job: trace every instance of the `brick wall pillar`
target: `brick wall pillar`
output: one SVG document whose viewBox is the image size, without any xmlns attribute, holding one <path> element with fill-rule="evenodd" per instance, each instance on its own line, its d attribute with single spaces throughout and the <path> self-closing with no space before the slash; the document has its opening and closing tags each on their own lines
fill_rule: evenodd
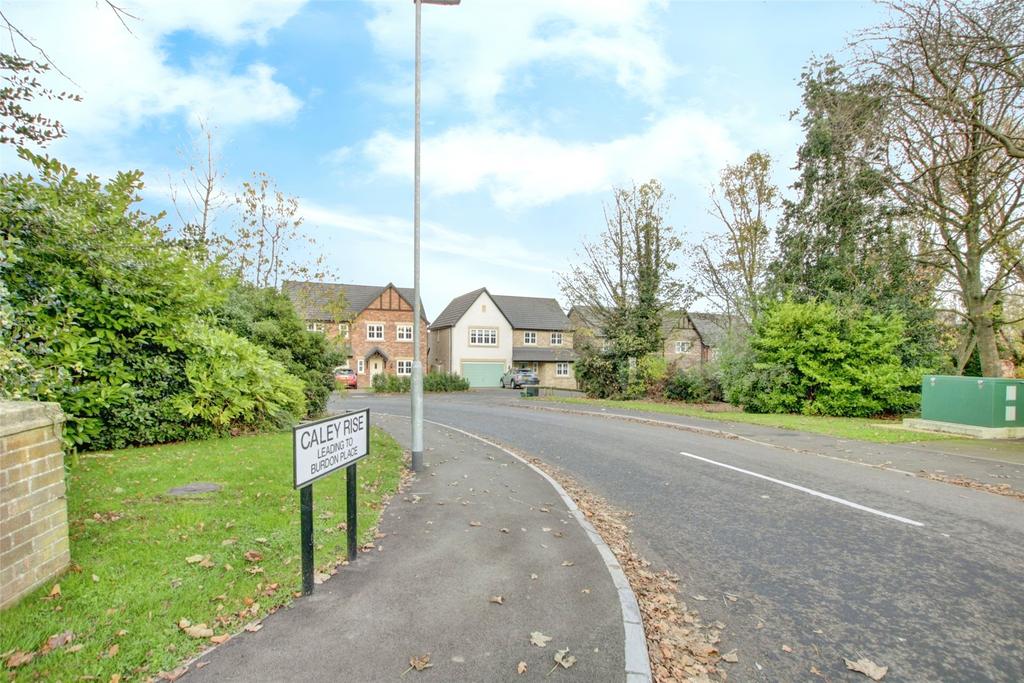
<svg viewBox="0 0 1024 683">
<path fill-rule="evenodd" d="M 69 565 L 70 560 L 64 466 L 61 435 L 65 417 L 58 404 L 23 401 L 0 401 L 0 609 L 13 605 L 19 598 L 60 573 Z"/>
</svg>

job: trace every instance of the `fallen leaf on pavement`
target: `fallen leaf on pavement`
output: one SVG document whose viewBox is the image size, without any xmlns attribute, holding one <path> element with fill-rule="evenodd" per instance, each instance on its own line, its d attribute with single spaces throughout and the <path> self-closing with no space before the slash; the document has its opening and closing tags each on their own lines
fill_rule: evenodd
<svg viewBox="0 0 1024 683">
<path fill-rule="evenodd" d="M 577 661 L 575 656 L 569 654 L 569 649 L 567 648 L 562 650 L 557 651 L 554 656 L 554 661 L 559 665 L 567 669 L 574 665 Z"/>
<path fill-rule="evenodd" d="M 692 595 L 691 598 L 698 601 L 706 601 L 707 599 L 705 596 L 701 595 Z"/>
<path fill-rule="evenodd" d="M 481 526 L 481 523 L 478 521 L 470 521 L 469 524 L 472 527 L 477 527 Z"/>
<path fill-rule="evenodd" d="M 536 631 L 530 633 L 530 642 L 534 645 L 540 647 L 545 647 L 548 642 L 553 638 L 545 635 L 542 632 Z"/>
<path fill-rule="evenodd" d="M 159 672 L 158 677 L 164 680 L 173 682 L 182 677 L 188 670 L 188 666 L 183 666 L 168 672 Z"/>
<path fill-rule="evenodd" d="M 535 580 L 539 578 L 537 574 L 533 573 L 531 573 L 531 577 L 530 575 L 531 580 Z"/>
<path fill-rule="evenodd" d="M 254 633 L 258 631 L 263 628 L 263 624 L 258 622 L 247 624 L 244 629 L 245 631 Z"/>
<path fill-rule="evenodd" d="M 409 667 L 400 675 L 403 676 L 411 670 L 421 671 L 433 666 L 430 662 L 430 653 L 417 657 L 411 657 L 409 661 Z"/>
<path fill-rule="evenodd" d="M 509 533 L 509 529 L 507 528 L 501 528 L 500 531 L 502 533 L 508 534 Z"/>
<path fill-rule="evenodd" d="M 568 567 L 570 567 L 574 565 L 573 561 L 566 560 L 561 563 L 561 566 Z"/>
<path fill-rule="evenodd" d="M 850 670 L 858 672 L 863 674 L 875 681 L 879 681 L 887 674 L 888 666 L 880 666 L 865 657 L 862 657 L 855 661 L 844 658 L 845 665 Z"/>
<path fill-rule="evenodd" d="M 527 663 L 524 661 L 520 661 L 516 668 L 517 674 L 521 675 L 527 673 Z"/>
<path fill-rule="evenodd" d="M 213 636 L 209 639 L 215 644 L 221 644 L 225 642 L 230 639 L 230 635 L 226 634 L 222 634 L 224 635 Z"/>
<path fill-rule="evenodd" d="M 497 595 L 496 596 L 492 596 L 489 601 L 491 603 L 502 605 L 503 603 L 503 596 Z"/>
<path fill-rule="evenodd" d="M 736 649 L 722 655 L 722 660 L 726 662 L 733 663 L 738 662 L 738 655 Z"/>
<path fill-rule="evenodd" d="M 782 649 L 783 651 L 788 653 L 792 653 L 793 649 L 789 646 L 784 644 L 783 646 L 782 644 Z"/>
</svg>

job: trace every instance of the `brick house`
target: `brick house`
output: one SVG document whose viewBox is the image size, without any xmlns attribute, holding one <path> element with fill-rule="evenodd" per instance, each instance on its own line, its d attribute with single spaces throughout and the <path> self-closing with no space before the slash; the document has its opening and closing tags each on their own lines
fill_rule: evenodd
<svg viewBox="0 0 1024 683">
<path fill-rule="evenodd" d="M 430 369 L 446 372 L 453 372 L 469 379 L 472 386 L 499 387 L 502 374 L 513 367 L 531 369 L 538 373 L 541 386 L 574 389 L 576 384 L 573 368 L 577 355 L 573 348 L 573 333 L 570 322 L 554 298 L 545 298 L 492 295 L 485 287 L 454 298 L 430 326 Z"/>
<path fill-rule="evenodd" d="M 409 288 L 399 288 L 390 283 L 382 286 L 292 281 L 285 280 L 281 289 L 291 300 L 310 331 L 321 332 L 332 338 L 338 338 L 345 343 L 349 351 L 347 366 L 355 370 L 360 382 L 371 382 L 374 375 L 381 373 L 410 377 L 415 356 L 413 349 L 413 290 Z M 428 322 L 421 302 L 420 335 L 420 359 L 425 369 L 427 361 Z"/>
</svg>

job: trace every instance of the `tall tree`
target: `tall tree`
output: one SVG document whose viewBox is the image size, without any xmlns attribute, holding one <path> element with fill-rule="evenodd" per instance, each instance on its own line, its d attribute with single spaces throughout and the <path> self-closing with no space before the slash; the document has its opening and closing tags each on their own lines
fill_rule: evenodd
<svg viewBox="0 0 1024 683">
<path fill-rule="evenodd" d="M 688 303 L 686 286 L 674 274 L 677 267 L 673 257 L 682 245 L 672 226 L 665 223 L 666 201 L 661 183 L 653 179 L 641 185 L 613 190 L 613 204 L 605 208 L 605 228 L 597 241 L 583 241 L 581 261 L 559 276 L 562 292 L 571 305 L 585 307 L 591 312 L 592 322 L 598 325 L 620 354 L 635 356 L 659 349 L 662 342 L 661 320 L 666 309 L 683 307 Z"/>
<path fill-rule="evenodd" d="M 963 314 L 972 329 L 985 375 L 997 376 L 1002 373 L 997 341 L 998 301 L 1015 284 L 1022 253 L 1012 251 L 1024 228 L 1024 159 L 1011 154 L 996 133 L 1014 142 L 1024 133 L 1024 82 L 1013 59 L 1007 69 L 1007 48 L 1024 44 L 1024 6 L 1014 0 L 989 0 L 983 3 L 962 4 L 945 0 L 924 0 L 910 3 L 888 3 L 892 19 L 865 34 L 854 44 L 861 83 L 883 83 L 893 112 L 885 124 L 886 152 L 884 161 L 895 192 L 905 206 L 925 223 L 921 256 L 926 263 L 941 270 L 955 286 Z"/>
<path fill-rule="evenodd" d="M 911 340 L 899 348 L 908 367 L 937 362 L 933 271 L 918 264 L 914 257 L 916 246 L 910 218 L 890 189 L 885 170 L 878 163 L 885 150 L 884 125 L 889 113 L 883 86 L 873 81 L 853 84 L 832 57 L 810 63 L 801 76 L 804 141 L 798 150 L 793 199 L 783 200 L 783 215 L 777 235 L 778 257 L 771 266 L 771 289 L 777 298 L 787 296 L 797 301 L 828 300 L 841 306 L 862 305 L 881 314 L 899 313 L 907 322 Z"/>
<path fill-rule="evenodd" d="M 692 245 L 693 267 L 700 289 L 700 294 L 726 313 L 739 316 L 748 323 L 756 317 L 759 299 L 763 291 L 772 252 L 770 216 L 777 207 L 778 188 L 771 182 L 771 159 L 766 153 L 754 152 L 742 164 L 726 166 L 721 172 L 718 188 L 711 191 L 712 214 L 723 226 L 724 232 L 710 235 L 701 243 Z"/>
<path fill-rule="evenodd" d="M 215 150 L 213 131 L 206 121 L 200 121 L 199 135 L 181 155 L 187 164 L 187 169 L 180 178 L 180 186 L 183 190 L 179 199 L 179 188 L 172 184 L 171 199 L 181 225 L 180 230 L 181 237 L 187 246 L 199 248 L 205 257 L 216 245 L 211 243 L 220 240 L 213 230 L 217 214 L 231 203 L 231 198 L 223 189 L 225 177 L 218 167 L 219 158 Z"/>
</svg>

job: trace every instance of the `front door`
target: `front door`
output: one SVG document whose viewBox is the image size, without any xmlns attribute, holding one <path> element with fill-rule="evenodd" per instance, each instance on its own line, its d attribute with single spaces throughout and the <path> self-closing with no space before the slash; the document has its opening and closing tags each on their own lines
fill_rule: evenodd
<svg viewBox="0 0 1024 683">
<path fill-rule="evenodd" d="M 374 355 L 369 361 L 370 367 L 370 378 L 372 382 L 373 377 L 384 372 L 384 360 L 379 356 Z"/>
</svg>

